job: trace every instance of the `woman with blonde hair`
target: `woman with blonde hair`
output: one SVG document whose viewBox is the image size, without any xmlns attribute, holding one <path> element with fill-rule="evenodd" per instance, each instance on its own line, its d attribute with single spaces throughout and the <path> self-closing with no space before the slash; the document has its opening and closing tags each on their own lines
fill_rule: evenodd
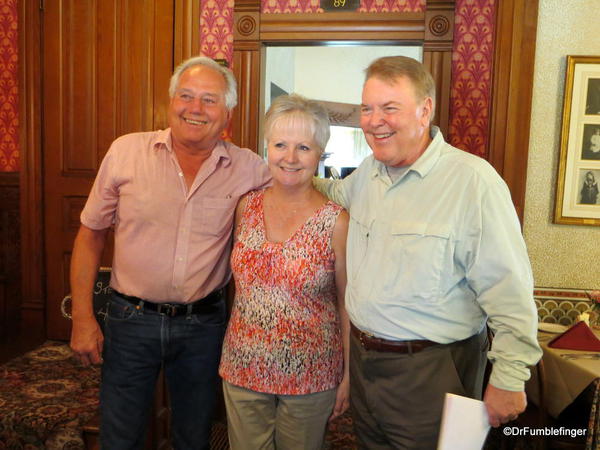
<svg viewBox="0 0 600 450">
<path fill-rule="evenodd" d="M 265 134 L 268 150 L 268 165 L 273 178 L 272 187 L 251 192 L 241 199 L 237 209 L 231 264 L 236 286 L 236 295 L 225 339 L 220 368 L 227 410 L 229 439 L 232 449 L 321 449 L 328 420 L 341 415 L 349 406 L 348 345 L 349 323 L 344 305 L 345 279 L 345 252 L 348 216 L 341 207 L 330 201 L 313 188 L 312 179 L 329 137 L 329 122 L 327 112 L 320 104 L 297 95 L 287 95 L 276 98 L 266 115 Z"/>
</svg>

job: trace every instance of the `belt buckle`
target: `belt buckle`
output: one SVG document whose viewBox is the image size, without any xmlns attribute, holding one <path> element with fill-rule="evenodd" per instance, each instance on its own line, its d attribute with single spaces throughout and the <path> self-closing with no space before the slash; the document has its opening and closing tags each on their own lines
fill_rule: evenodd
<svg viewBox="0 0 600 450">
<path fill-rule="evenodd" d="M 176 315 L 177 309 L 177 305 L 169 304 L 170 303 L 166 303 L 164 304 L 160 304 L 158 310 L 159 314 L 163 314 L 170 317 L 174 317 Z"/>
<path fill-rule="evenodd" d="M 359 340 L 364 349 L 369 349 L 368 341 L 364 340 L 366 339 L 369 338 L 374 338 L 374 335 L 370 333 L 366 332 L 365 332 L 361 330 L 360 333 Z"/>
</svg>

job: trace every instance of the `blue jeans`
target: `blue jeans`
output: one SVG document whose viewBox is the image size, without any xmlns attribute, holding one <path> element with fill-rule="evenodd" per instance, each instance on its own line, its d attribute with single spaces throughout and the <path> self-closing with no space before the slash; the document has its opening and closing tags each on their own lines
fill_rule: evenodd
<svg viewBox="0 0 600 450">
<path fill-rule="evenodd" d="M 163 367 L 169 391 L 172 415 L 171 425 L 173 446 L 176 450 L 193 449 L 208 449 L 211 424 L 218 385 L 218 368 L 226 320 L 226 308 L 223 300 L 215 304 L 213 312 L 171 317 L 151 311 L 136 308 L 132 304 L 113 293 L 105 320 L 102 377 L 100 394 L 101 416 L 100 439 L 101 447 L 106 450 L 143 449 L 158 374 Z"/>
</svg>

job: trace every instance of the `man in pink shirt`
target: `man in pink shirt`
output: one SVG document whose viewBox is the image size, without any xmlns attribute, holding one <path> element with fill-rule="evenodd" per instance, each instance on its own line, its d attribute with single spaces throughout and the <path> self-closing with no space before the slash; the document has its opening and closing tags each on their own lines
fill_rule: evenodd
<svg viewBox="0 0 600 450">
<path fill-rule="evenodd" d="M 173 443 L 175 449 L 208 449 L 210 426 L 217 387 L 217 372 L 227 312 L 221 290 L 230 278 L 229 262 L 233 216 L 238 199 L 248 191 L 264 186 L 270 179 L 266 165 L 255 153 L 220 140 L 220 135 L 227 125 L 237 101 L 236 83 L 232 72 L 208 58 L 196 57 L 182 63 L 174 72 L 170 82 L 169 130 L 129 134 L 116 139 L 105 156 L 81 217 L 81 226 L 75 242 L 71 264 L 71 285 L 73 302 L 71 346 L 85 365 L 102 363 L 100 440 L 102 447 L 110 450 L 143 448 L 146 426 L 158 373 L 163 366 L 171 398 Z M 113 292 L 102 332 L 94 316 L 92 305 L 92 291 L 108 229 L 114 225 L 115 243 L 111 282 Z"/>
</svg>

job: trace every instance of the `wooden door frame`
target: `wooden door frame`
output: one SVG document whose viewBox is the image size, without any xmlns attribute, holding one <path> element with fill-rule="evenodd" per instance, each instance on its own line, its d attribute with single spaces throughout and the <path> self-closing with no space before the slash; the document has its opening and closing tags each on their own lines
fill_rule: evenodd
<svg viewBox="0 0 600 450">
<path fill-rule="evenodd" d="M 508 183 L 521 219 L 523 214 L 533 81 L 533 68 L 527 66 L 527 62 L 534 61 L 538 0 L 507 0 L 498 3 L 496 33 L 489 144 L 489 160 Z M 22 319 L 26 326 L 44 327 L 45 290 L 44 286 L 43 203 L 42 181 L 41 110 L 40 17 L 39 0 L 21 0 L 19 4 L 19 90 L 21 249 L 22 296 L 21 309 Z M 234 139 L 236 143 L 256 148 L 258 135 L 256 126 L 251 128 L 253 106 L 258 104 L 258 93 L 243 86 L 257 86 L 260 74 L 260 43 L 256 35 L 256 27 L 262 16 L 255 0 L 236 0 L 235 6 L 234 45 L 234 67 L 240 86 L 240 104 L 234 116 Z M 181 7 L 177 16 L 176 59 L 182 60 L 199 52 L 199 0 L 178 0 Z M 447 68 L 443 61 L 429 62 L 429 66 Z M 429 15 L 437 16 L 432 8 L 433 2 L 428 0 Z M 440 20 L 428 22 L 438 28 L 444 25 Z M 386 14 L 388 19 L 399 13 Z M 437 1 L 442 8 L 447 2 Z"/>
<path fill-rule="evenodd" d="M 233 141 L 240 146 L 255 149 L 260 148 L 259 135 L 259 119 L 265 112 L 260 110 L 260 92 L 255 88 L 260 85 L 261 75 L 264 71 L 264 46 L 273 43 L 287 43 L 294 45 L 313 42 L 333 41 L 358 41 L 366 43 L 417 43 L 423 45 L 423 62 L 430 70 L 436 83 L 437 96 L 435 122 L 447 135 L 450 91 L 451 58 L 454 28 L 454 1 L 428 0 L 426 11 L 417 13 L 373 13 L 337 12 L 322 14 L 266 14 L 260 12 L 261 0 L 236 0 L 234 10 L 234 38 L 233 69 L 239 84 L 239 101 L 233 117 Z"/>
</svg>

